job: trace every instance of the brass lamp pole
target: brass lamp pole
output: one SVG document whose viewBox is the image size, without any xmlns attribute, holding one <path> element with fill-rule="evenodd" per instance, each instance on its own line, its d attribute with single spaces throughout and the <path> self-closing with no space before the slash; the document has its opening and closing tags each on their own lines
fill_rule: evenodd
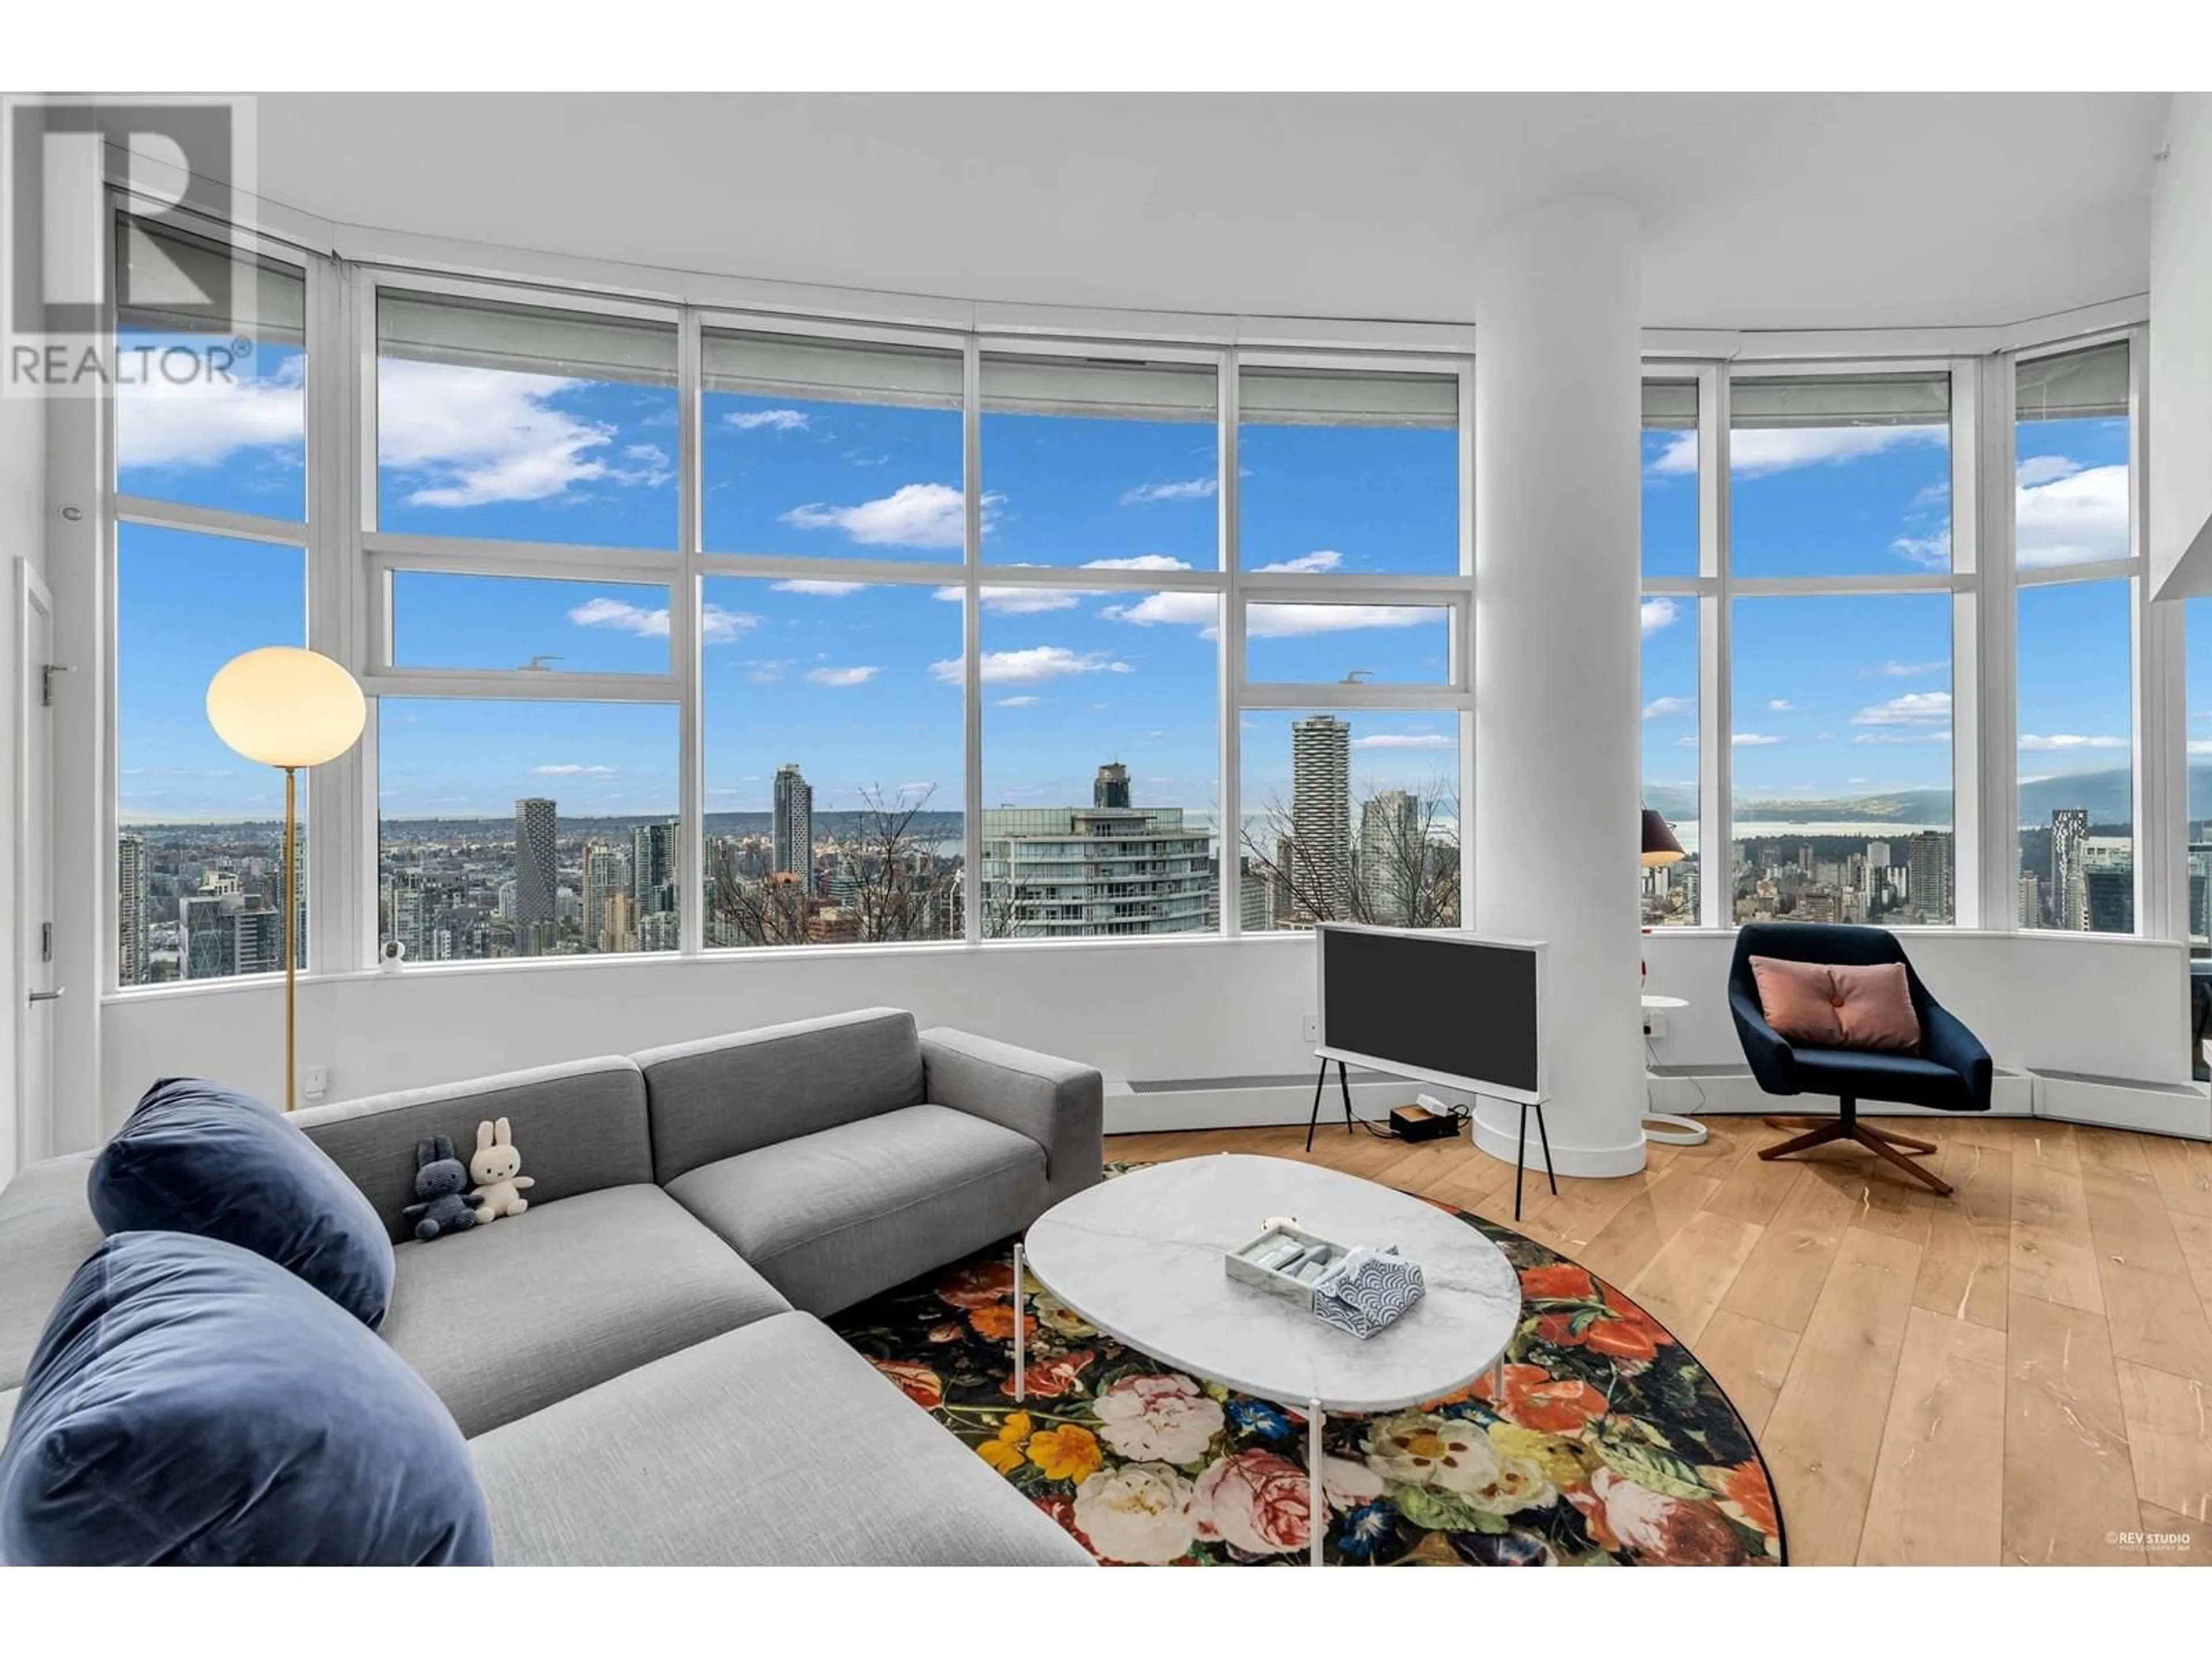
<svg viewBox="0 0 2212 1659">
<path fill-rule="evenodd" d="M 319 765 L 343 755 L 357 740 L 365 723 L 366 699 L 346 669 L 325 656 L 299 647 L 273 647 L 246 652 L 225 665 L 210 684 L 205 702 L 210 722 L 227 744 L 246 758 L 282 769 L 284 775 L 284 827 L 283 848 L 284 1010 L 283 1014 L 284 1110 L 295 1109 L 295 990 L 298 903 L 296 853 L 296 774 L 301 768 Z"/>
</svg>

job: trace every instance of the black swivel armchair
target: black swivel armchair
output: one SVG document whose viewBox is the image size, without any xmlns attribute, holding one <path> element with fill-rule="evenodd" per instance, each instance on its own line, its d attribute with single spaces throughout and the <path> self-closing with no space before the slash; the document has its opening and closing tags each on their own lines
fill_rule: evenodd
<svg viewBox="0 0 2212 1659">
<path fill-rule="evenodd" d="M 1990 1103 L 1992 1062 L 1988 1052 L 1966 1028 L 1929 994 L 1894 934 L 1876 927 L 1758 922 L 1739 929 L 1729 981 L 1729 1006 L 1750 1067 L 1765 1092 L 1782 1097 L 1806 1093 L 1838 1096 L 1841 1111 L 1833 1120 L 1769 1118 L 1772 1126 L 1808 1131 L 1759 1153 L 1761 1159 L 1774 1159 L 1844 1138 L 1861 1144 L 1944 1196 L 1953 1188 L 1905 1155 L 1933 1153 L 1935 1144 L 1865 1125 L 1856 1115 L 1862 1098 L 1957 1111 L 1987 1111 Z M 1795 1047 L 1766 1023 L 1751 964 L 1753 956 L 1838 966 L 1903 963 L 1923 1040 L 1916 1054 Z"/>
</svg>

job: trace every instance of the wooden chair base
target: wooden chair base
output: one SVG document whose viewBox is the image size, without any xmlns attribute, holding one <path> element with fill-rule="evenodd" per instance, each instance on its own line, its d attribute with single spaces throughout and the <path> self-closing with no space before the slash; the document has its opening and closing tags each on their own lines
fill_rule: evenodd
<svg viewBox="0 0 2212 1659">
<path fill-rule="evenodd" d="M 1852 1101 L 1845 1100 L 1840 1115 L 1829 1119 L 1768 1117 L 1765 1121 L 1771 1127 L 1803 1130 L 1790 1139 L 1758 1152 L 1761 1160 L 1772 1161 L 1831 1142 L 1847 1139 L 1864 1146 L 1942 1196 L 1949 1196 L 1954 1188 L 1906 1155 L 1924 1156 L 1937 1152 L 1936 1144 L 1867 1125 L 1857 1119 Z"/>
</svg>

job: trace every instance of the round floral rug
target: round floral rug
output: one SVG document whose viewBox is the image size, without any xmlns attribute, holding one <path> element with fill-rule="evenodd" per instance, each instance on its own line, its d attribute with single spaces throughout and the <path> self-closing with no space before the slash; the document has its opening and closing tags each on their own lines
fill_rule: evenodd
<svg viewBox="0 0 2212 1659">
<path fill-rule="evenodd" d="M 1462 1393 L 1385 1416 L 1331 1416 L 1324 1425 L 1325 1560 L 1343 1565 L 1779 1565 L 1786 1559 L 1783 1528 L 1769 1474 L 1752 1435 L 1724 1393 L 1689 1351 L 1626 1295 L 1587 1270 L 1511 1230 L 1441 1205 L 1496 1243 L 1519 1272 L 1525 1304 L 1498 1391 L 1487 1375 Z M 857 1305 L 830 1322 L 840 1335 L 1099 1558 L 1109 1564 L 1303 1565 L 1312 1525 L 1303 1415 L 1170 1368 L 1103 1335 L 1030 1279 L 1020 1288 L 1028 1397 L 1013 1400 L 1012 1341 L 1017 1310 L 1010 1243 Z"/>
</svg>

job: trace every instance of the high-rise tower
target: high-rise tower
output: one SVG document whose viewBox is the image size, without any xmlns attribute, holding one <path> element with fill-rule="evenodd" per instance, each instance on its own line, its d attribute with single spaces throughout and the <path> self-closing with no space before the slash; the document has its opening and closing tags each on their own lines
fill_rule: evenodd
<svg viewBox="0 0 2212 1659">
<path fill-rule="evenodd" d="M 1310 716 L 1292 723 L 1292 868 L 1290 872 L 1293 903 L 1311 920 L 1340 920 L 1348 915 L 1352 877 L 1349 755 L 1351 728 L 1348 723 L 1326 714 Z"/>
<path fill-rule="evenodd" d="M 813 861 L 812 787 L 802 775 L 799 764 L 793 762 L 779 767 L 774 780 L 774 872 L 800 875 L 811 891 Z"/>
<path fill-rule="evenodd" d="M 1127 769 L 1124 763 L 1115 762 L 1102 765 L 1097 770 L 1094 782 L 1094 808 L 1099 810 L 1119 810 L 1131 808 L 1132 798 Z"/>
<path fill-rule="evenodd" d="M 126 833 L 120 836 L 118 847 L 118 982 L 125 987 L 143 982 L 149 977 L 149 888 L 146 843 L 143 836 Z"/>
<path fill-rule="evenodd" d="M 2085 855 L 2089 816 L 2084 809 L 2055 809 L 2051 814 L 2050 890 L 2047 896 L 2054 927 L 2069 931 L 2088 931 L 2090 921 Z"/>
<path fill-rule="evenodd" d="M 1953 919 L 1954 902 L 1954 876 L 1952 836 L 1948 832 L 1923 831 L 1914 834 L 1907 843 L 1907 898 L 1917 921 L 1929 923 L 1947 923 Z"/>
<path fill-rule="evenodd" d="M 636 914 L 641 917 L 675 913 L 678 908 L 676 888 L 677 849 L 679 824 L 674 821 L 635 825 L 632 830 L 629 864 L 630 890 Z"/>
<path fill-rule="evenodd" d="M 1395 789 L 1380 793 L 1363 804 L 1360 822 L 1357 878 L 1367 920 L 1386 925 L 1403 925 L 1411 920 L 1412 900 L 1427 874 L 1428 849 L 1421 821 L 1419 799 L 1406 791 Z"/>
<path fill-rule="evenodd" d="M 524 954 L 539 954 L 550 947 L 555 925 L 557 872 L 556 849 L 556 805 L 553 799 L 527 797 L 515 802 L 516 888 L 514 919 Z"/>
</svg>

